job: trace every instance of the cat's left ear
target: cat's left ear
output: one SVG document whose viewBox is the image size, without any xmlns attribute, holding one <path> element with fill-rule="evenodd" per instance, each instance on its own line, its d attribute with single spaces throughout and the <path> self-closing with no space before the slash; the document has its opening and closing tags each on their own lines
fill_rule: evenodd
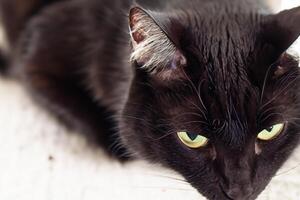
<svg viewBox="0 0 300 200">
<path fill-rule="evenodd" d="M 275 15 L 268 16 L 264 25 L 264 29 L 265 39 L 266 39 L 268 43 L 273 44 L 271 45 L 275 47 L 276 52 L 279 55 L 286 51 L 292 44 L 296 41 L 300 34 L 300 7 L 297 7 L 292 9 L 283 11 Z"/>
<path fill-rule="evenodd" d="M 171 27 L 170 32 L 172 32 L 172 28 L 177 27 L 177 25 L 165 16 L 160 16 L 159 13 L 153 13 L 145 10 L 139 7 L 135 7 L 130 10 L 129 23 L 131 35 L 132 43 L 133 50 L 131 56 L 131 60 L 137 63 L 139 67 L 140 67 L 149 72 L 150 74 L 158 76 L 163 79 L 175 79 L 179 77 L 182 70 L 185 66 L 187 61 L 185 57 L 176 45 L 176 41 L 167 33 L 167 29 Z"/>
</svg>

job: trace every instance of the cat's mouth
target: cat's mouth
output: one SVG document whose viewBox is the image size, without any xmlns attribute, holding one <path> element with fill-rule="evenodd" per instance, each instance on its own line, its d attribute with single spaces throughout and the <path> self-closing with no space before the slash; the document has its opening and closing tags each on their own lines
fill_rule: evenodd
<svg viewBox="0 0 300 200">
<path fill-rule="evenodd" d="M 222 192 L 224 196 L 227 200 L 250 200 L 251 199 L 252 200 L 253 196 L 252 194 L 242 198 L 233 198 L 229 196 L 226 192 L 226 191 L 222 185 L 223 184 L 219 184 L 220 189 Z"/>
<path fill-rule="evenodd" d="M 232 199 L 232 198 L 228 196 L 223 187 L 222 184 L 219 184 L 219 186 L 224 196 L 229 200 L 234 200 L 236 199 Z"/>
</svg>

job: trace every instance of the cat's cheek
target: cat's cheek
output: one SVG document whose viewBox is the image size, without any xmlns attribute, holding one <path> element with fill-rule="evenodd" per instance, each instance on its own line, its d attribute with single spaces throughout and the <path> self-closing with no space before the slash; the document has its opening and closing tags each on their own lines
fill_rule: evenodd
<svg viewBox="0 0 300 200">
<path fill-rule="evenodd" d="M 120 136 L 121 144 L 126 147 L 127 150 L 130 155 L 132 155 L 133 158 L 143 159 L 146 155 L 144 153 L 148 151 L 145 148 L 145 146 L 149 146 L 144 144 L 144 141 L 139 138 L 138 135 L 141 135 L 138 133 L 143 133 L 143 129 L 142 131 L 141 128 L 137 128 L 133 126 L 134 122 L 129 120 L 123 119 L 124 120 L 120 120 L 119 124 L 120 132 Z"/>
<path fill-rule="evenodd" d="M 193 160 L 194 162 L 196 157 L 197 162 L 200 162 L 204 160 L 208 160 L 213 161 L 217 159 L 217 154 L 215 149 L 213 145 L 209 144 L 208 146 L 196 149 L 193 149 L 186 146 L 180 144 L 180 145 L 176 147 L 179 148 L 178 152 L 182 152 L 181 158 L 182 157 L 183 157 L 187 160 L 190 161 Z"/>
</svg>

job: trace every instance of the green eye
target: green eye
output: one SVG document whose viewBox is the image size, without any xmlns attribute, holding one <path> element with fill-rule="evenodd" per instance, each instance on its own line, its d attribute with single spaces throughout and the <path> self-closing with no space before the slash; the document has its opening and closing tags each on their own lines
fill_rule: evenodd
<svg viewBox="0 0 300 200">
<path fill-rule="evenodd" d="M 279 123 L 281 124 L 277 124 L 270 127 L 266 129 L 265 129 L 258 134 L 258 139 L 265 141 L 267 141 L 271 140 L 275 138 L 282 132 L 284 127 L 284 123 Z"/>
<path fill-rule="evenodd" d="M 205 147 L 208 143 L 208 138 L 205 137 L 200 135 L 187 132 L 183 131 L 181 132 L 177 132 L 177 134 L 182 143 L 183 143 L 187 146 L 191 148 L 196 148 Z"/>
</svg>

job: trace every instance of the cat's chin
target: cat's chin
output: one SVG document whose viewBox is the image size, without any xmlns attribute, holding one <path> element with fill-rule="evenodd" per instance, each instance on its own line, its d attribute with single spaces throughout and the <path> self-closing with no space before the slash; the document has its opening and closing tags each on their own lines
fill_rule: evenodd
<svg viewBox="0 0 300 200">
<path fill-rule="evenodd" d="M 257 197 L 257 195 L 252 196 L 252 194 L 250 197 L 234 198 L 236 199 L 231 198 L 228 196 L 227 195 L 224 191 L 220 191 L 222 192 L 219 194 L 215 194 L 204 196 L 209 200 L 255 200 Z"/>
<path fill-rule="evenodd" d="M 220 185 L 222 184 L 216 184 L 214 188 L 210 189 L 211 190 L 207 189 L 206 191 L 203 191 L 203 187 L 198 187 L 193 186 L 198 192 L 204 196 L 209 200 L 253 200 L 257 199 L 257 198 L 263 189 L 254 192 L 248 195 L 239 197 L 237 198 L 233 198 L 228 195 L 225 191 L 225 189 Z M 212 191 L 214 192 L 211 192 Z"/>
<path fill-rule="evenodd" d="M 220 194 L 205 195 L 207 196 L 203 195 L 209 200 L 253 200 L 257 199 L 258 195 L 259 194 L 253 194 L 247 197 L 235 198 L 230 198 L 222 188 L 221 189 Z"/>
<path fill-rule="evenodd" d="M 233 199 L 227 196 L 225 192 L 222 191 L 218 194 L 204 195 L 208 200 L 239 200 L 237 199 Z M 246 200 L 248 199 L 244 199 L 242 200 Z"/>
</svg>

